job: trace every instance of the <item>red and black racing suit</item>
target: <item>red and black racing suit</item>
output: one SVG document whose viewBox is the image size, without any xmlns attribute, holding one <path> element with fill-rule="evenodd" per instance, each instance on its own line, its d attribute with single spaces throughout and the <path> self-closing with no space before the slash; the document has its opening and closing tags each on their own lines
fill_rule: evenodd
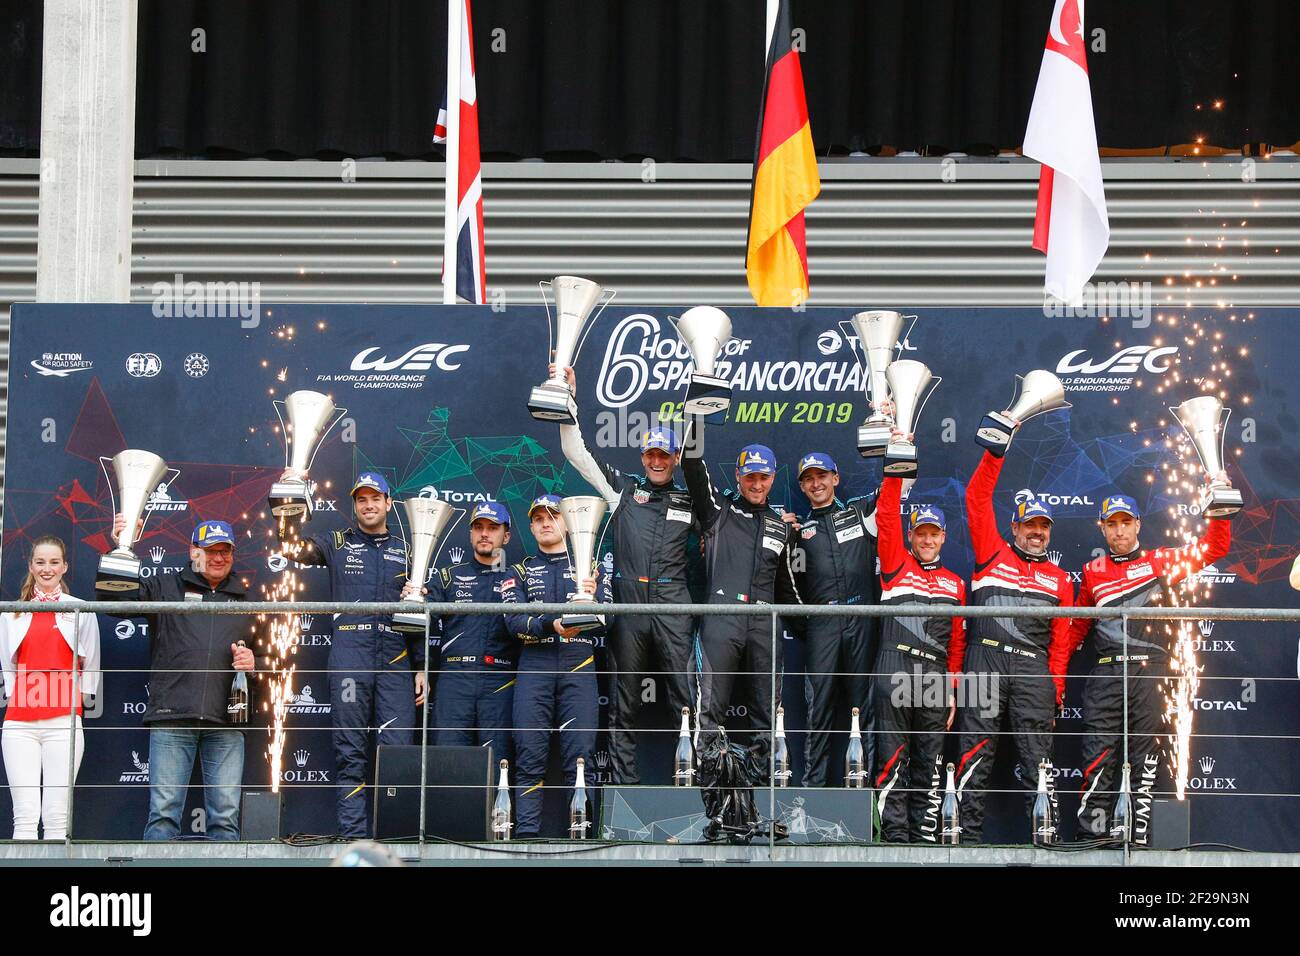
<svg viewBox="0 0 1300 956">
<path fill-rule="evenodd" d="M 951 687 L 950 675 L 959 671 L 965 648 L 965 629 L 962 617 L 885 617 L 879 652 L 870 685 L 871 712 L 878 765 L 873 772 L 882 837 L 889 842 L 937 842 L 941 801 L 941 763 Z M 876 513 L 881 579 L 881 604 L 964 605 L 966 587 L 962 578 L 938 562 L 922 563 L 906 548 L 900 516 L 901 478 L 887 477 L 882 482 Z"/>
<path fill-rule="evenodd" d="M 1000 735 L 1008 714 L 1017 754 L 1017 777 L 1028 792 L 1027 809 L 1031 809 L 1040 761 L 1052 758 L 1051 732 L 1056 709 L 1063 694 L 1069 653 L 1068 634 L 1069 618 L 975 618 L 964 664 L 964 699 L 958 716 L 961 756 L 957 771 L 964 843 L 981 840 L 985 795 Z M 992 498 L 1003 460 L 985 452 L 966 489 L 966 511 L 975 559 L 970 593 L 976 606 L 1035 607 L 1067 607 L 1073 605 L 1073 589 L 1067 573 L 1041 555 L 1030 555 L 998 535 Z M 1048 785 L 1055 805 L 1055 791 L 1049 778 Z"/>
<path fill-rule="evenodd" d="M 1133 791 L 1132 843 L 1148 845 L 1151 828 L 1152 794 L 1157 781 L 1160 763 L 1157 742 L 1163 722 L 1161 684 L 1168 674 L 1168 656 L 1163 621 L 1130 621 L 1126 643 L 1122 619 L 1074 618 L 1069 631 L 1069 650 L 1077 650 L 1091 629 L 1097 654 L 1084 691 L 1083 779 L 1078 817 L 1080 832 L 1105 837 L 1117 795 L 1118 774 L 1123 755 L 1125 672 L 1127 667 L 1128 721 L 1128 754 Z M 1139 607 L 1165 604 L 1166 589 L 1228 554 L 1231 542 L 1230 519 L 1210 519 L 1205 535 L 1196 543 L 1180 548 L 1165 548 L 1098 557 L 1084 567 L 1078 606 Z"/>
</svg>

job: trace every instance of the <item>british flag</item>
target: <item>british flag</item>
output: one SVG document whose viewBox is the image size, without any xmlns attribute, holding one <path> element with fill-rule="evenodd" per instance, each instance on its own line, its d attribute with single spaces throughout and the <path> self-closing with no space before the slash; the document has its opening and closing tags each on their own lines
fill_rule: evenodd
<svg viewBox="0 0 1300 956">
<path fill-rule="evenodd" d="M 470 5 L 470 0 L 463 0 L 463 15 L 461 19 L 459 96 L 460 104 L 458 138 L 458 201 L 456 219 L 456 295 L 471 303 L 486 304 L 486 280 L 482 190 L 477 102 Z M 447 143 L 447 96 L 445 92 L 435 128 L 434 143 Z"/>
</svg>

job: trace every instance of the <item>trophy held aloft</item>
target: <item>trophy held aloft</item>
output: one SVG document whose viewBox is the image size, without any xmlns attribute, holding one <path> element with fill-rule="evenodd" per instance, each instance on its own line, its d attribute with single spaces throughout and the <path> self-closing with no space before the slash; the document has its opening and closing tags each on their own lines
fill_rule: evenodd
<svg viewBox="0 0 1300 956">
<path fill-rule="evenodd" d="M 167 475 L 169 468 L 165 461 L 154 453 L 137 449 L 126 449 L 111 459 L 120 508 L 114 502 L 114 514 L 120 514 L 125 518 L 123 528 L 117 536 L 117 546 L 100 558 L 95 585 L 97 590 L 120 592 L 139 590 L 141 561 L 133 553 L 133 546 L 137 539 L 137 531 L 151 494 Z M 109 460 L 101 458 L 102 466 Z"/>
<path fill-rule="evenodd" d="M 1024 422 L 1047 412 L 1072 407 L 1064 398 L 1064 388 L 1059 378 L 1051 372 L 1042 369 L 1031 371 L 1022 377 L 1017 376 L 1018 394 L 1006 410 L 999 412 L 990 412 L 983 417 L 976 433 L 976 442 L 998 457 L 1003 457 L 1015 433 Z"/>
<path fill-rule="evenodd" d="M 727 379 L 716 374 L 716 362 L 727 342 L 731 339 L 732 329 L 729 317 L 720 309 L 709 306 L 696 306 L 685 311 L 676 323 L 677 332 L 692 357 L 694 367 L 689 380 L 682 411 L 685 415 L 710 416 L 727 412 L 731 402 L 731 386 Z"/>
<path fill-rule="evenodd" d="M 315 456 L 326 435 L 346 413 L 347 409 L 338 409 L 328 395 L 308 390 L 299 390 L 290 394 L 281 402 L 273 403 L 281 422 L 286 442 L 286 467 L 293 470 L 295 477 L 278 480 L 272 485 L 268 498 L 269 507 L 275 519 L 295 523 L 310 520 L 314 509 L 315 485 L 306 477 Z"/>
<path fill-rule="evenodd" d="M 1225 435 L 1224 430 L 1231 410 L 1225 408 L 1220 400 L 1212 395 L 1204 395 L 1190 400 L 1170 409 L 1186 432 L 1207 474 L 1207 483 L 1201 491 L 1199 502 L 1201 513 L 1206 518 L 1229 518 L 1243 508 L 1243 498 L 1241 491 L 1219 481 L 1217 476 L 1224 471 L 1223 443 Z"/>
<path fill-rule="evenodd" d="M 900 360 L 889 365 L 886 375 L 889 390 L 895 406 L 895 426 L 904 436 L 890 441 L 886 447 L 883 471 L 888 477 L 915 478 L 917 474 L 917 453 L 915 443 L 908 437 L 914 434 L 921 411 L 941 379 L 933 376 L 929 368 L 918 360 Z"/>
<path fill-rule="evenodd" d="M 895 311 L 874 310 L 856 313 L 850 322 L 858 340 L 864 369 L 867 374 L 866 395 L 872 412 L 858 429 L 857 443 L 861 457 L 879 457 L 885 454 L 895 422 L 891 416 L 881 411 L 890 397 L 887 375 L 887 370 L 894 359 L 900 342 L 906 317 Z"/>
<path fill-rule="evenodd" d="M 555 302 L 555 321 L 550 333 L 553 337 L 551 354 L 555 372 L 551 378 L 531 390 L 528 405 L 530 413 L 534 419 L 572 425 L 577 423 L 576 403 L 569 389 L 564 370 L 574 364 L 584 338 L 583 333 L 593 310 L 605 294 L 601 286 L 590 280 L 573 276 L 558 276 L 550 283 Z"/>
</svg>

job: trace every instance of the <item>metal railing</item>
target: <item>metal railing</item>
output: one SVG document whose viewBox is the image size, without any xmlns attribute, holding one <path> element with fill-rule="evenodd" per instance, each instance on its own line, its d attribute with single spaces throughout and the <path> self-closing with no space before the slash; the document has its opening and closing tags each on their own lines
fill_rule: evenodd
<svg viewBox="0 0 1300 956">
<path fill-rule="evenodd" d="M 674 614 L 696 618 L 714 616 L 768 618 L 772 644 L 769 705 L 774 716 L 778 700 L 778 681 L 787 673 L 778 667 L 783 618 L 858 617 L 864 618 L 925 617 L 1003 620 L 1065 618 L 1123 621 L 1125 651 L 1122 671 L 1124 711 L 1122 729 L 1124 764 L 1129 757 L 1128 678 L 1127 656 L 1128 621 L 1206 621 L 1300 622 L 1300 608 L 1139 607 L 1117 608 L 897 605 L 655 604 L 583 604 L 581 610 L 610 616 Z M 206 614 L 246 616 L 320 614 L 359 616 L 383 616 L 422 610 L 427 618 L 458 615 L 500 615 L 512 610 L 555 615 L 574 610 L 573 605 L 542 603 L 514 604 L 427 603 L 419 606 L 406 602 L 146 602 L 121 600 L 80 602 L 58 608 L 78 621 L 82 613 L 103 613 L 115 617 Z M 76 711 L 81 700 L 79 671 L 73 671 L 70 716 L 67 828 L 64 843 L 72 846 L 76 770 Z M 0 602 L 0 613 L 50 613 L 52 605 L 41 602 Z M 422 745 L 421 780 L 426 780 L 430 709 L 426 705 L 420 728 Z M 769 774 L 769 821 L 776 818 L 776 784 Z M 418 843 L 426 841 L 426 801 L 421 798 Z M 100 668 L 99 674 L 143 673 L 135 669 Z M 347 667 L 346 673 L 388 673 L 393 671 Z M 789 672 L 805 676 L 838 676 L 844 672 L 803 672 Z M 327 670 L 298 669 L 294 664 L 295 674 L 331 673 Z M 340 729 L 373 729 L 368 727 L 342 728 L 333 726 L 314 728 L 324 733 Z M 767 735 L 774 746 L 774 729 L 770 727 L 753 731 Z M 1300 739 L 1293 735 L 1256 735 L 1267 739 Z M 1300 796 L 1296 794 L 1237 794 L 1233 796 Z M 426 677 L 432 673 L 427 656 L 422 670 Z M 645 676 L 677 672 L 637 671 Z M 1130 846 L 1125 841 L 1123 858 L 1128 862 Z M 1239 677 L 1204 678 L 1200 680 L 1235 680 Z M 508 731 L 536 729 L 550 731 L 555 728 L 512 728 Z M 1294 679 L 1257 677 L 1252 679 L 1288 681 Z M 676 727 L 651 732 L 678 733 Z M 326 783 L 319 786 L 335 790 L 340 785 Z M 1087 679 L 1094 675 L 1076 675 L 1070 679 Z M 1152 675 L 1148 678 L 1163 680 L 1169 675 Z M 426 647 L 431 630 L 426 622 Z M 120 730 L 124 727 L 83 729 Z M 580 729 L 599 732 L 600 727 Z M 189 668 L 188 673 L 206 673 Z M 425 790 L 432 785 L 416 784 Z M 753 675 L 750 671 L 730 673 Z"/>
</svg>

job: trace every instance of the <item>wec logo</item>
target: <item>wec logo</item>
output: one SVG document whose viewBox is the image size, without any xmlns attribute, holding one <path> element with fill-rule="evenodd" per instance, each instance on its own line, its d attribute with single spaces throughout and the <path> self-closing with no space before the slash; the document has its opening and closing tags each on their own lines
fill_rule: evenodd
<svg viewBox="0 0 1300 956">
<path fill-rule="evenodd" d="M 351 371 L 372 371 L 383 372 L 404 371 L 408 372 L 427 371 L 435 364 L 440 370 L 451 371 L 461 368 L 460 362 L 452 363 L 450 358 L 470 350 L 470 345 L 448 345 L 444 343 L 425 343 L 409 350 L 398 358 L 390 360 L 386 354 L 371 358 L 372 354 L 379 351 L 379 347 L 370 347 L 358 353 L 353 359 L 350 366 Z"/>
<path fill-rule="evenodd" d="M 1178 353 L 1178 346 L 1167 346 L 1161 347 L 1146 345 L 1125 347 L 1105 360 L 1095 362 L 1088 360 L 1085 349 L 1076 350 L 1061 358 L 1056 368 L 1057 374 L 1073 374 L 1094 375 L 1105 373 L 1112 375 L 1130 375 L 1142 370 L 1157 374 L 1167 371 L 1172 365 L 1172 357 Z M 1162 359 L 1170 360 L 1162 363 Z"/>
</svg>

